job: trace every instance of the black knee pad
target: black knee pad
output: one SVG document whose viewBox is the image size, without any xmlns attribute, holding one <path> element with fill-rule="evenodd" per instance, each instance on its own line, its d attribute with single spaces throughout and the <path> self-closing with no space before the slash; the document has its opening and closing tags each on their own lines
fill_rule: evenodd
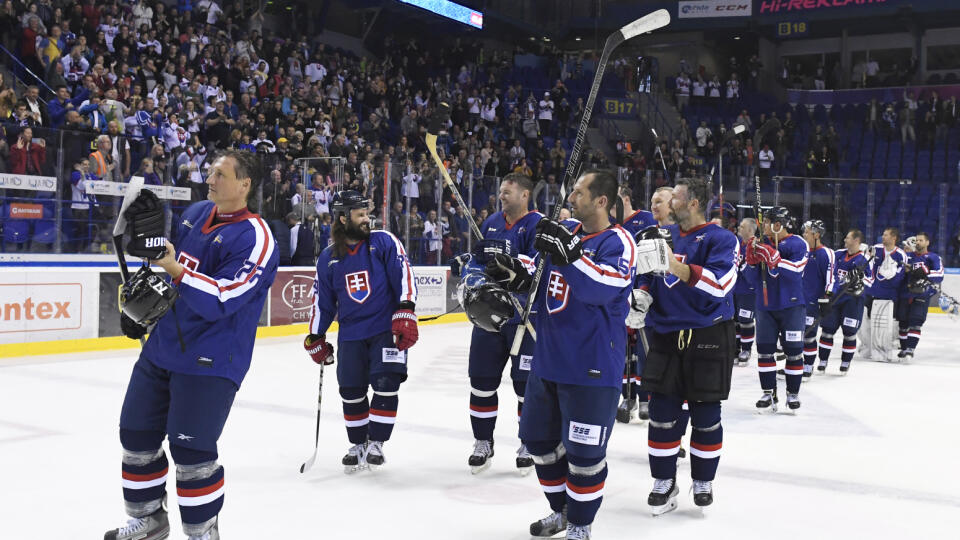
<svg viewBox="0 0 960 540">
<path fill-rule="evenodd" d="M 372 374 L 371 379 L 371 386 L 375 392 L 398 392 L 400 385 L 405 379 L 405 375 L 398 373 L 388 373 Z"/>
<path fill-rule="evenodd" d="M 350 401 L 361 400 L 367 396 L 367 392 L 365 388 L 355 387 L 339 387 L 339 393 L 342 399 Z"/>
<path fill-rule="evenodd" d="M 165 433 L 161 431 L 150 431 L 132 430 L 120 428 L 120 439 L 122 447 L 126 450 L 137 452 L 143 452 L 156 450 L 160 448 L 165 437 Z"/>
<path fill-rule="evenodd" d="M 199 450 L 188 448 L 172 443 L 170 445 L 170 452 L 176 465 L 192 465 L 210 462 L 214 462 L 218 459 L 218 455 L 217 451 Z"/>
</svg>

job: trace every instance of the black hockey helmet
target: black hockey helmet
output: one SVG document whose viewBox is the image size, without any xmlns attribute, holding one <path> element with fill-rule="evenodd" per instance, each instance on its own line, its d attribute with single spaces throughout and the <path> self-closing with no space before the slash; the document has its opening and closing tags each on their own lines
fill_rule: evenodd
<svg viewBox="0 0 960 540">
<path fill-rule="evenodd" d="M 774 206 L 767 209 L 764 213 L 763 220 L 771 224 L 776 223 L 780 223 L 784 228 L 788 230 L 792 229 L 795 223 L 795 220 L 786 207 L 780 206 Z"/>
<path fill-rule="evenodd" d="M 158 275 L 152 272 L 148 266 L 143 266 L 121 287 L 119 302 L 122 312 L 139 325 L 149 327 L 167 312 L 177 299 L 178 291 Z"/>
<path fill-rule="evenodd" d="M 469 321 L 480 328 L 489 332 L 499 332 L 501 328 L 515 313 L 514 307 L 507 291 L 500 286 L 494 283 L 487 282 L 477 287 L 466 290 L 463 299 L 463 306 Z"/>
<path fill-rule="evenodd" d="M 816 219 L 806 221 L 803 225 L 803 231 L 810 231 L 818 234 L 822 237 L 826 232 L 825 225 L 822 220 Z"/>
<path fill-rule="evenodd" d="M 355 190 L 343 190 L 335 193 L 332 205 L 332 209 L 334 216 L 346 214 L 350 210 L 369 207 L 369 199 L 365 198 L 362 194 Z"/>
</svg>

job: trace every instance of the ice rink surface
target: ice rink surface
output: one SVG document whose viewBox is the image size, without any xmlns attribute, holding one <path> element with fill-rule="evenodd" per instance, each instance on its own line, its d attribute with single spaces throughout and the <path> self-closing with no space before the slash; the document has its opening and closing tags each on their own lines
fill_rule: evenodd
<svg viewBox="0 0 960 540">
<path fill-rule="evenodd" d="M 712 507 L 703 513 L 692 504 L 688 460 L 680 462 L 680 508 L 661 517 L 651 517 L 645 502 L 652 483 L 647 464 L 646 424 L 616 424 L 609 447 L 609 470 L 604 499 L 593 530 L 594 539 L 675 538 L 744 539 L 960 538 L 960 424 L 956 408 L 960 379 L 959 322 L 932 314 L 924 328 L 916 359 L 908 365 L 854 360 L 849 376 L 838 376 L 839 350 L 826 373 L 803 384 L 799 414 L 757 415 L 753 404 L 761 394 L 755 365 L 734 368 L 733 391 L 723 406 L 725 438 Z M 334 370 L 327 368 L 318 463 L 304 475 L 297 470 L 313 449 L 318 368 L 303 352 L 299 337 L 261 339 L 257 343 L 253 365 L 241 389 L 220 443 L 220 460 L 225 468 L 227 494 L 220 527 L 224 540 L 405 538 L 418 539 L 526 539 L 528 524 L 550 512 L 534 474 L 520 478 L 512 463 L 518 443 L 515 404 L 508 376 L 502 383 L 493 467 L 474 477 L 466 464 L 473 442 L 467 413 L 469 386 L 466 374 L 470 327 L 465 323 L 421 327 L 420 340 L 411 353 L 409 380 L 401 387 L 399 413 L 392 440 L 384 446 L 388 464 L 380 470 L 346 476 L 339 462 L 348 447 Z M 0 539 L 100 539 L 106 529 L 124 524 L 117 426 L 120 408 L 136 350 L 0 360 Z M 171 497 L 171 538 L 184 538 L 180 529 L 172 469 L 167 489 Z"/>
</svg>

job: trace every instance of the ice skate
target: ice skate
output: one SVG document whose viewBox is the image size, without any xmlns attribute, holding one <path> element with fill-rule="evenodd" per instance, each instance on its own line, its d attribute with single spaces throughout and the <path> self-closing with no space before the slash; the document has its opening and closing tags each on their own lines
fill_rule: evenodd
<svg viewBox="0 0 960 540">
<path fill-rule="evenodd" d="M 522 444 L 517 451 L 516 466 L 522 476 L 526 476 L 533 470 L 534 466 L 533 456 L 529 452 L 524 444 Z"/>
<path fill-rule="evenodd" d="M 768 410 L 773 413 L 777 412 L 777 407 L 778 399 L 775 391 L 765 390 L 763 396 L 756 402 L 756 406 L 759 412 L 764 412 Z"/>
<path fill-rule="evenodd" d="M 909 348 L 904 350 L 904 355 L 901 361 L 901 362 L 906 363 L 908 363 L 912 361 L 914 356 L 914 350 Z"/>
<path fill-rule="evenodd" d="M 652 491 L 648 496 L 648 503 L 654 516 L 658 516 L 673 510 L 677 508 L 677 496 L 679 492 L 675 478 L 665 480 L 661 479 L 655 479 L 655 483 Z"/>
<path fill-rule="evenodd" d="M 591 537 L 591 525 L 587 525 L 579 526 L 568 523 L 565 536 L 566 540 L 589 540 Z"/>
<path fill-rule="evenodd" d="M 491 466 L 494 453 L 492 440 L 475 440 L 473 452 L 467 461 L 470 466 L 472 474 L 477 474 L 485 470 Z"/>
<path fill-rule="evenodd" d="M 566 508 L 561 512 L 553 512 L 549 515 L 537 521 L 530 524 L 529 531 L 531 536 L 538 537 L 551 537 L 564 531 L 567 529 Z"/>
<path fill-rule="evenodd" d="M 623 398 L 621 401 L 616 414 L 616 421 L 622 423 L 629 423 L 634 413 L 637 409 L 637 403 L 635 398 Z"/>
<path fill-rule="evenodd" d="M 219 523 L 215 522 L 212 527 L 202 534 L 200 535 L 194 535 L 188 536 L 188 540 L 220 540 L 220 536 L 218 530 L 218 524 Z"/>
<path fill-rule="evenodd" d="M 848 372 L 850 367 L 850 363 L 848 362 L 842 362 L 840 368 L 839 367 L 840 374 L 845 376 Z"/>
<path fill-rule="evenodd" d="M 693 480 L 692 491 L 695 505 L 699 507 L 705 507 L 711 505 L 713 501 L 712 482 L 710 481 Z"/>
<path fill-rule="evenodd" d="M 750 359 L 752 353 L 748 350 L 742 350 L 739 354 L 737 358 L 737 362 L 739 366 L 746 366 Z"/>
<path fill-rule="evenodd" d="M 687 457 L 687 452 L 685 448 L 681 445 L 678 450 L 678 459 L 683 459 Z"/>
<path fill-rule="evenodd" d="M 126 526 L 106 532 L 104 535 L 104 540 L 159 540 L 169 538 L 170 530 L 167 512 L 162 507 L 155 512 L 145 517 L 129 519 Z"/>
<path fill-rule="evenodd" d="M 817 371 L 822 374 L 826 371 L 828 363 L 826 360 L 821 360 L 818 365 L 817 367 Z"/>
<path fill-rule="evenodd" d="M 899 359 L 903 359 L 905 357 L 907 350 L 908 349 L 900 349 L 897 355 L 897 356 Z"/>
<path fill-rule="evenodd" d="M 386 460 L 382 449 L 383 441 L 371 441 L 373 440 L 367 442 L 367 447 L 364 456 L 364 460 L 369 468 L 378 468 L 384 465 Z"/>
<path fill-rule="evenodd" d="M 351 474 L 367 468 L 365 457 L 366 443 L 362 443 L 353 446 L 349 449 L 346 455 L 341 459 L 345 474 Z"/>
<path fill-rule="evenodd" d="M 649 401 L 642 401 L 638 403 L 637 415 L 640 421 L 645 421 L 649 420 Z"/>
<path fill-rule="evenodd" d="M 787 405 L 791 412 L 795 411 L 800 408 L 801 404 L 799 399 L 798 394 L 792 393 L 787 393 Z"/>
</svg>

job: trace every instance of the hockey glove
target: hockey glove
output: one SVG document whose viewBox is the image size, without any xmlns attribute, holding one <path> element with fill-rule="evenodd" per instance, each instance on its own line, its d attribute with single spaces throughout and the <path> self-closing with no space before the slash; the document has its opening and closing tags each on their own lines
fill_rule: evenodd
<svg viewBox="0 0 960 540">
<path fill-rule="evenodd" d="M 668 246 L 673 249 L 672 235 L 669 229 L 657 227 L 656 224 L 643 229 L 636 234 L 635 239 L 636 242 L 643 240 L 661 239 L 665 240 Z"/>
<path fill-rule="evenodd" d="M 661 238 L 641 240 L 637 243 L 636 249 L 637 261 L 637 274 L 658 273 L 662 274 L 669 270 L 669 261 L 670 253 L 667 241 Z"/>
<path fill-rule="evenodd" d="M 310 334 L 305 337 L 303 345 L 305 350 L 314 362 L 321 365 L 330 365 L 334 363 L 334 350 L 333 346 L 325 341 L 325 335 Z"/>
<path fill-rule="evenodd" d="M 495 255 L 500 254 L 515 257 L 517 256 L 517 251 L 510 241 L 498 239 L 482 239 L 473 247 L 473 253 L 480 264 L 485 264 L 492 260 Z"/>
<path fill-rule="evenodd" d="M 512 258 L 506 255 L 498 254 L 486 265 L 484 272 L 506 290 L 512 292 L 523 293 L 528 290 L 532 281 L 532 277 L 523 264 L 519 259 Z"/>
<path fill-rule="evenodd" d="M 120 325 L 122 333 L 128 338 L 137 340 L 142 338 L 147 332 L 147 328 L 137 323 L 125 314 L 121 312 L 120 315 Z"/>
<path fill-rule="evenodd" d="M 652 297 L 645 289 L 634 289 L 631 296 L 630 309 L 626 318 L 626 324 L 629 328 L 638 329 L 645 327 L 645 317 L 652 302 Z"/>
<path fill-rule="evenodd" d="M 126 250 L 129 255 L 153 260 L 162 258 L 166 252 L 166 240 L 164 236 L 164 218 L 163 209 L 156 195 L 148 189 L 142 189 L 137 197 L 124 213 L 129 225 L 131 239 Z"/>
<path fill-rule="evenodd" d="M 754 264 L 765 263 L 768 269 L 775 269 L 779 264 L 780 260 L 780 255 L 776 248 L 768 244 L 754 242 L 747 251 L 748 264 Z M 749 262 L 752 260 L 756 262 Z"/>
<path fill-rule="evenodd" d="M 560 223 L 545 217 L 539 221 L 536 227 L 536 237 L 534 247 L 543 255 L 549 254 L 553 264 L 559 266 L 569 265 L 582 257 L 582 245 L 579 237 L 572 233 Z"/>
<path fill-rule="evenodd" d="M 400 351 L 405 351 L 414 345 L 418 340 L 418 334 L 417 317 L 414 312 L 415 306 L 413 302 L 405 301 L 399 304 L 397 311 L 393 314 L 391 328 L 392 333 L 395 337 L 396 348 Z"/>
<path fill-rule="evenodd" d="M 449 264 L 451 271 L 451 275 L 454 276 L 460 277 L 463 269 L 465 267 L 470 263 L 473 257 L 470 253 L 464 253 L 451 259 Z"/>
<path fill-rule="evenodd" d="M 874 246 L 869 245 L 865 243 L 860 243 L 860 251 L 868 262 L 872 260 L 875 254 L 875 250 Z"/>
</svg>

